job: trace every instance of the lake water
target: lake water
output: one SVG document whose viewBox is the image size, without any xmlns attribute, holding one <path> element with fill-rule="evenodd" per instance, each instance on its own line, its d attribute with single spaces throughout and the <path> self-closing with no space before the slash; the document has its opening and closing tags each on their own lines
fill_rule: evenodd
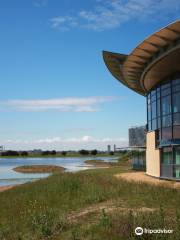
<svg viewBox="0 0 180 240">
<path fill-rule="evenodd" d="M 96 160 L 100 159 L 106 161 L 115 161 L 116 159 L 117 158 L 104 157 L 100 157 L 100 158 L 96 157 L 92 158 L 93 157 L 85 157 L 87 158 L 82 157 L 80 158 L 74 157 L 72 158 L 0 158 L 0 186 L 16 185 L 19 184 L 25 183 L 31 181 L 35 181 L 35 180 L 49 176 L 49 174 L 28 174 L 20 173 L 13 171 L 13 167 L 14 168 L 18 166 L 29 165 L 54 165 L 61 166 L 67 169 L 66 170 L 66 171 L 75 172 L 81 170 L 89 169 L 93 167 L 85 163 L 86 160 L 92 159 L 96 159 Z"/>
</svg>

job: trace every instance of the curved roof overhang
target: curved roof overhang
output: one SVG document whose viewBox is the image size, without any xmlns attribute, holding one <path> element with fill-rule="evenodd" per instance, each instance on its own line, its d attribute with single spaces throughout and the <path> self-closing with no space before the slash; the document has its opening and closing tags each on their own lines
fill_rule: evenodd
<svg viewBox="0 0 180 240">
<path fill-rule="evenodd" d="M 103 56 L 105 62 L 111 74 L 128 87 L 140 94 L 145 96 L 151 89 L 161 81 L 172 73 L 180 71 L 180 19 L 157 32 L 152 35 L 146 39 L 138 46 L 133 50 L 131 54 L 127 55 L 108 52 L 104 51 Z"/>
</svg>

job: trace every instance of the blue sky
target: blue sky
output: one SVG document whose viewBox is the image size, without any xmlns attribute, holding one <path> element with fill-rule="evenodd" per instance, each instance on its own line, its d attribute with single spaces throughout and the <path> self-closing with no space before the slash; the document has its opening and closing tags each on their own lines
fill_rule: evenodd
<svg viewBox="0 0 180 240">
<path fill-rule="evenodd" d="M 0 106 L 0 143 L 8 149 L 30 149 L 39 148 L 60 150 L 64 149 L 97 148 L 105 149 L 107 145 L 115 143 L 119 146 L 126 146 L 128 141 L 128 128 L 133 125 L 146 124 L 146 99 L 126 88 L 113 78 L 106 68 L 102 58 L 102 50 L 106 50 L 128 54 L 145 38 L 162 27 L 178 19 L 180 15 L 180 0 L 75 0 L 25 0 L 2 0 L 0 4 L 0 29 L 1 33 L 0 56 L 0 75 L 1 83 Z"/>
</svg>

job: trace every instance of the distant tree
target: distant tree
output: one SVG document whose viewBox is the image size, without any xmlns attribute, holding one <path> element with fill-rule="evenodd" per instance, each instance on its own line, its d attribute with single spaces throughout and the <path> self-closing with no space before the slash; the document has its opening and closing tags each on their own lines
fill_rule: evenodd
<svg viewBox="0 0 180 240">
<path fill-rule="evenodd" d="M 50 155 L 56 155 L 56 151 L 54 150 L 51 151 L 47 150 L 45 151 L 43 151 L 42 154 L 43 156 Z"/>
<path fill-rule="evenodd" d="M 16 151 L 9 150 L 4 152 L 0 155 L 5 156 L 19 156 L 19 152 L 17 151 Z"/>
<path fill-rule="evenodd" d="M 52 151 L 51 152 L 52 155 L 56 155 L 56 151 L 54 150 Z"/>
<path fill-rule="evenodd" d="M 95 149 L 91 151 L 91 155 L 97 155 L 98 151 Z"/>
<path fill-rule="evenodd" d="M 22 153 L 21 151 L 21 156 L 28 156 L 28 152 L 27 151 L 23 151 Z"/>
<path fill-rule="evenodd" d="M 62 151 L 61 153 L 64 157 L 65 155 L 66 157 L 67 153 L 66 151 Z"/>
<path fill-rule="evenodd" d="M 112 151 L 108 154 L 113 155 L 114 155 L 114 152 Z"/>
<path fill-rule="evenodd" d="M 43 150 L 42 155 L 47 156 L 45 155 L 50 155 L 51 152 L 49 151 L 44 151 Z"/>
<path fill-rule="evenodd" d="M 79 154 L 84 155 L 89 155 L 89 151 L 87 150 L 86 150 L 83 149 L 79 151 Z"/>
</svg>

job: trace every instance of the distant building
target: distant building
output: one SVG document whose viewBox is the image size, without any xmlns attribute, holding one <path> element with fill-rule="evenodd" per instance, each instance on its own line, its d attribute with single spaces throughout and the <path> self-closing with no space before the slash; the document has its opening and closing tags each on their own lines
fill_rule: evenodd
<svg viewBox="0 0 180 240">
<path fill-rule="evenodd" d="M 146 170 L 146 149 L 140 148 L 136 147 L 138 148 L 134 148 L 132 152 L 131 161 L 132 159 L 132 165 L 134 170 Z"/>
<path fill-rule="evenodd" d="M 114 152 L 116 152 L 116 145 L 114 143 Z"/>
<path fill-rule="evenodd" d="M 1 153 L 4 149 L 4 147 L 2 146 L 0 146 L 0 151 Z"/>
<path fill-rule="evenodd" d="M 110 153 L 111 151 L 111 146 L 109 144 L 107 147 L 107 152 Z"/>
<path fill-rule="evenodd" d="M 147 145 L 146 144 L 146 126 L 141 126 L 137 127 L 133 127 L 129 129 L 129 145 L 130 147 L 133 146 L 139 147 Z"/>
<path fill-rule="evenodd" d="M 138 126 L 134 127 L 131 127 L 129 130 L 129 147 L 131 148 L 132 152 L 131 161 L 132 159 L 132 165 L 134 170 L 146 170 L 146 156 L 145 152 L 146 146 L 146 135 L 147 129 L 146 131 L 146 126 Z"/>
<path fill-rule="evenodd" d="M 41 154 L 42 152 L 42 150 L 40 149 L 35 149 L 31 151 L 28 152 L 35 154 Z"/>
</svg>

